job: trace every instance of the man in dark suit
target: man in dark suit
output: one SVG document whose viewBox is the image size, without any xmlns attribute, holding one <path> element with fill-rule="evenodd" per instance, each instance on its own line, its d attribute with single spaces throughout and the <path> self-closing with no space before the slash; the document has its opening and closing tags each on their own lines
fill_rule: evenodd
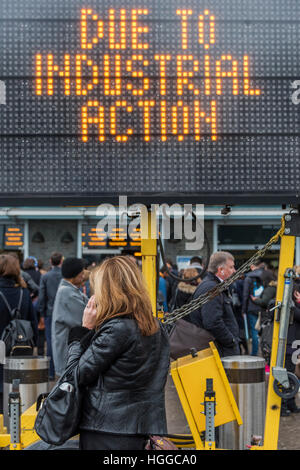
<svg viewBox="0 0 300 470">
<path fill-rule="evenodd" d="M 41 316 L 44 320 L 45 326 L 45 333 L 47 345 L 47 356 L 50 357 L 50 379 L 54 379 L 55 375 L 51 341 L 51 333 L 52 315 L 54 303 L 59 284 L 62 278 L 61 268 L 63 260 L 63 255 L 58 252 L 53 252 L 50 258 L 51 270 L 41 277 L 39 295 L 39 308 Z"/>
<path fill-rule="evenodd" d="M 214 336 L 221 356 L 240 355 L 239 341 L 239 328 L 234 313 L 232 299 L 229 291 L 226 290 L 208 302 L 204 304 L 201 308 L 194 311 L 188 316 L 187 320 L 208 331 Z M 235 272 L 234 259 L 230 253 L 221 251 L 212 254 L 209 263 L 208 270 L 203 280 L 196 289 L 192 299 L 197 299 L 200 295 L 204 294 L 227 279 Z"/>
</svg>

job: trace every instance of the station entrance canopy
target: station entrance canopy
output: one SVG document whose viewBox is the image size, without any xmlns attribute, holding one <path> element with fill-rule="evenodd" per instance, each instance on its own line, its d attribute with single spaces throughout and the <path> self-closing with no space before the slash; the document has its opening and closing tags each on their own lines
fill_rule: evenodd
<svg viewBox="0 0 300 470">
<path fill-rule="evenodd" d="M 164 201 L 214 203 L 297 203 L 300 175 L 300 146 L 298 101 L 300 49 L 300 3 L 294 0 L 136 0 L 26 0 L 0 0 L 0 203 L 29 204 L 104 202 L 124 194 L 135 201 L 159 202 Z"/>
</svg>

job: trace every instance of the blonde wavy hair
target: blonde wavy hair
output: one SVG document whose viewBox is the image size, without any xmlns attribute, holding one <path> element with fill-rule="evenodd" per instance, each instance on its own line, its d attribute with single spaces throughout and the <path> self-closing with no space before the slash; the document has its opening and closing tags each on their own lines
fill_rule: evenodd
<svg viewBox="0 0 300 470">
<path fill-rule="evenodd" d="M 96 329 L 99 329 L 103 322 L 109 319 L 125 315 L 131 315 L 136 321 L 142 335 L 149 336 L 155 333 L 158 329 L 158 323 L 153 315 L 151 302 L 145 282 L 142 273 L 131 256 L 115 256 L 115 257 L 105 259 L 98 268 L 93 273 L 92 280 L 97 310 L 96 325 Z"/>
</svg>

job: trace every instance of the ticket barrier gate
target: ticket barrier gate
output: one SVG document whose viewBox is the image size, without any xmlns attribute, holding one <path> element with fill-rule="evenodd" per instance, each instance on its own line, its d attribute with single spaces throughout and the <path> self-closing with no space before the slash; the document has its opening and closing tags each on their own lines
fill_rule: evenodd
<svg viewBox="0 0 300 470">
<path fill-rule="evenodd" d="M 242 420 L 238 409 L 219 355 L 214 343 L 210 343 L 209 348 L 179 359 L 172 364 L 171 373 L 193 436 L 185 436 L 175 435 L 171 438 L 178 448 L 191 447 L 200 450 L 215 450 L 215 427 L 234 420 L 240 425 Z M 12 390 L 9 396 L 9 420 L 10 434 L 5 427 L 0 428 L 0 447 L 7 447 L 11 450 L 22 450 L 40 439 L 34 430 L 34 424 L 36 416 L 36 404 L 32 405 L 21 415 L 21 397 L 19 389 L 20 384 L 19 380 L 13 380 Z M 218 397 L 218 412 L 216 412 L 217 406 L 216 397 Z M 201 434 L 205 436 L 203 440 Z"/>
<path fill-rule="evenodd" d="M 198 352 L 194 351 L 192 354 L 178 359 L 171 364 L 171 373 L 179 398 L 193 437 L 194 445 L 197 450 L 215 450 L 214 427 L 236 420 L 238 425 L 242 425 L 242 420 L 220 357 L 216 348 L 212 341 L 209 348 Z M 201 435 L 205 435 L 204 443 Z"/>
<path fill-rule="evenodd" d="M 299 388 L 299 382 L 297 377 L 286 370 L 284 363 L 286 350 L 288 326 L 292 321 L 291 306 L 291 302 L 293 279 L 293 271 L 295 251 L 295 239 L 300 236 L 300 205 L 296 210 L 292 209 L 289 213 L 283 216 L 280 230 L 277 233 L 265 246 L 270 248 L 272 244 L 280 238 L 281 239 L 278 275 L 278 282 L 276 296 L 276 303 L 274 315 L 272 345 L 271 350 L 270 371 L 265 418 L 265 427 L 262 441 L 262 445 L 252 445 L 251 450 L 276 450 L 278 443 L 281 404 L 281 400 L 290 398 L 296 395 Z M 185 402 L 186 398 L 182 392 L 180 397 Z M 198 441 L 197 447 L 202 446 Z M 203 380 L 209 376 L 202 377 Z M 263 249 L 259 252 L 266 252 Z M 191 373 L 191 380 L 194 373 Z"/>
<path fill-rule="evenodd" d="M 291 305 L 292 292 L 294 273 L 290 266 L 293 266 L 295 236 L 282 236 L 276 302 L 274 317 L 272 348 L 266 410 L 264 436 L 262 436 L 262 445 L 256 445 L 248 446 L 253 450 L 277 450 L 280 418 L 281 400 L 295 396 L 299 388 L 299 379 L 292 373 L 287 371 L 284 365 L 288 326 L 292 322 Z M 193 359 L 189 356 L 178 359 L 172 366 L 171 373 L 197 449 L 206 449 L 200 436 L 205 427 L 205 419 L 201 417 L 200 399 L 203 395 L 205 379 L 212 376 L 212 363 L 208 368 L 203 362 L 201 367 L 201 360 L 206 354 L 210 355 L 209 350 L 197 352 L 198 356 Z M 236 419 L 238 425 L 242 422 L 233 397 L 229 391 L 227 403 L 224 391 L 231 387 L 224 377 L 223 381 L 224 390 L 218 389 L 218 381 L 214 379 L 216 391 L 216 406 L 218 411 L 215 418 L 215 425 L 224 424 Z M 215 359 L 221 377 L 226 376 L 222 363 L 220 367 L 217 349 L 210 343 L 211 352 Z M 225 412 L 229 412 L 231 407 L 233 414 L 228 420 Z M 202 392 L 197 395 L 199 388 Z M 223 423 L 219 422 L 224 419 Z"/>
</svg>

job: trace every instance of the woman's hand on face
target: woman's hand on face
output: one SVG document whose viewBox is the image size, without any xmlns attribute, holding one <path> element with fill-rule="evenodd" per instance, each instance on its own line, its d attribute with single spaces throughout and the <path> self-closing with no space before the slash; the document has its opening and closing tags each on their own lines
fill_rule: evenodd
<svg viewBox="0 0 300 470">
<path fill-rule="evenodd" d="M 84 311 L 82 321 L 82 326 L 89 329 L 93 329 L 95 326 L 97 313 L 95 301 L 95 296 L 92 296 L 89 300 Z"/>
<path fill-rule="evenodd" d="M 300 303 L 300 292 L 296 291 L 294 293 L 295 299 L 297 303 Z"/>
</svg>

